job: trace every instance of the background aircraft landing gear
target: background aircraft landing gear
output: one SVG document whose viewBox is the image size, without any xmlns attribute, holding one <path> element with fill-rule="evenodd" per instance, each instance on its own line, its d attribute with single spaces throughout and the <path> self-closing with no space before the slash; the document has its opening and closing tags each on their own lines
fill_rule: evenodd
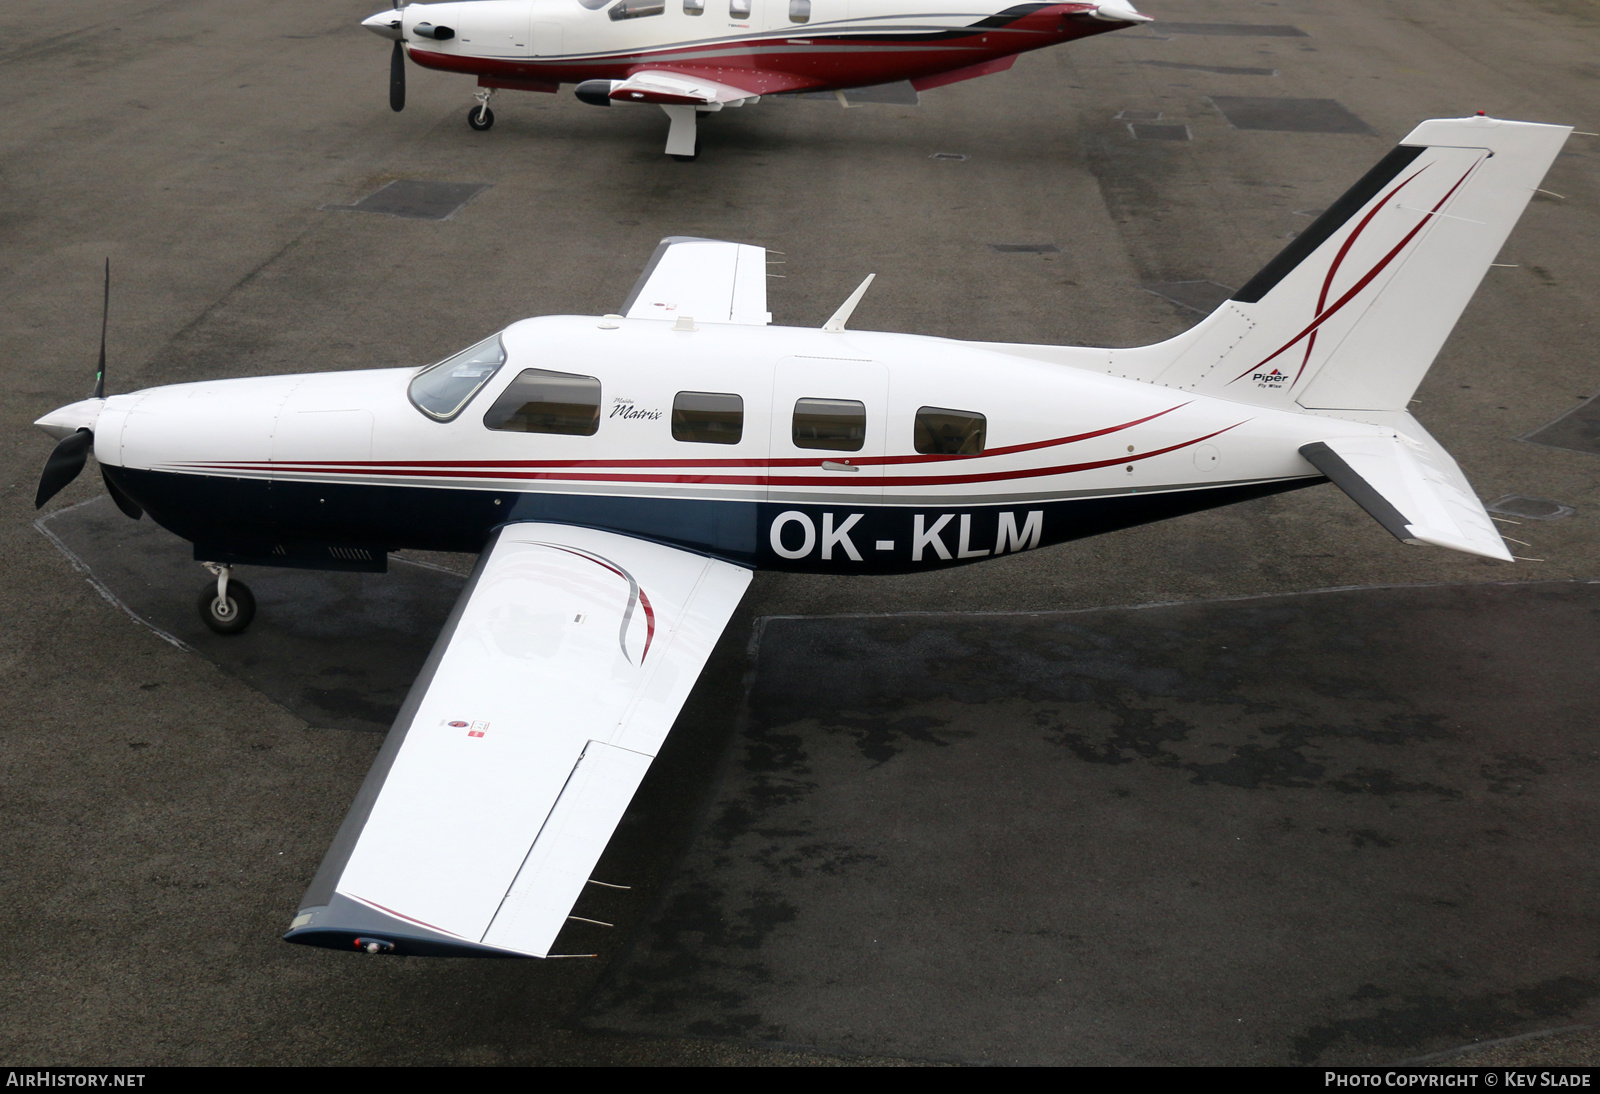
<svg viewBox="0 0 1600 1094">
<path fill-rule="evenodd" d="M 249 625 L 255 616 L 256 606 L 252 592 L 243 582 L 231 579 L 231 566 L 209 564 L 205 567 L 217 575 L 217 580 L 201 590 L 197 605 L 202 620 L 209 629 L 221 635 L 241 634 Z"/>
<path fill-rule="evenodd" d="M 478 131 L 486 131 L 494 125 L 494 114 L 487 104 L 494 93 L 494 89 L 488 89 L 480 88 L 476 93 L 478 104 L 469 110 L 467 121 L 471 129 Z"/>
<path fill-rule="evenodd" d="M 668 155 L 678 161 L 693 161 L 698 156 L 697 125 L 697 112 L 695 107 L 679 105 L 661 105 L 669 120 L 669 132 L 665 150 Z"/>
</svg>

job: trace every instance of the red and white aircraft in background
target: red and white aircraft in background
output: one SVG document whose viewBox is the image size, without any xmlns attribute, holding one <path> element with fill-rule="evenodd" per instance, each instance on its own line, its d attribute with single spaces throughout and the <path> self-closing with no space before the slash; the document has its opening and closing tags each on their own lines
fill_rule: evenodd
<svg viewBox="0 0 1600 1094">
<path fill-rule="evenodd" d="M 1127 1 L 997 4 L 990 0 L 679 0 L 459 0 L 455 2 L 402 5 L 364 20 L 362 25 L 395 41 L 391 62 L 391 107 L 399 112 L 405 104 L 404 56 L 427 68 L 477 76 L 479 102 L 467 114 L 472 129 L 487 130 L 494 121 L 488 102 L 497 89 L 556 92 L 561 84 L 575 84 L 579 99 L 602 107 L 617 103 L 660 105 L 671 119 L 666 152 L 682 159 L 695 157 L 697 114 L 755 103 L 765 95 L 800 92 L 837 92 L 885 84 L 908 83 L 906 95 L 1007 69 L 1021 53 L 1149 21 Z"/>
<path fill-rule="evenodd" d="M 226 633 L 248 624 L 253 601 L 231 574 L 234 563 L 382 571 L 388 551 L 410 548 L 481 552 L 476 569 L 291 925 L 289 941 L 378 952 L 546 957 L 756 568 L 854 574 L 910 572 L 974 562 L 1332 480 L 1398 539 L 1511 560 L 1462 470 L 1407 410 L 1409 400 L 1571 129 L 1479 117 L 1424 122 L 1220 308 L 1191 329 L 1160 344 L 1123 350 L 989 343 L 844 329 L 866 283 L 819 330 L 769 326 L 764 249 L 712 240 L 665 239 L 618 315 L 525 319 L 428 368 L 313 373 L 184 384 L 82 400 L 37 421 L 57 439 L 36 498 L 41 507 L 96 455 L 115 503 L 175 531 L 218 574 L 201 599 L 207 624 Z"/>
</svg>

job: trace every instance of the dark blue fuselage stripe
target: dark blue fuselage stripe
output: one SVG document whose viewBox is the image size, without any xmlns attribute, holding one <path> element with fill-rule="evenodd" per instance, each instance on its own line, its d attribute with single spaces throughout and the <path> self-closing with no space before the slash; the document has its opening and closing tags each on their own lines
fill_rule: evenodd
<svg viewBox="0 0 1600 1094">
<path fill-rule="evenodd" d="M 386 550 L 480 551 L 495 529 L 509 522 L 544 521 L 598 528 L 669 544 L 748 566 L 797 572 L 900 573 L 971 562 L 1293 490 L 1326 481 L 1320 477 L 1046 502 L 1017 502 L 964 506 L 757 502 L 277 481 L 107 468 L 107 475 L 160 524 L 186 540 L 245 556 L 271 556 L 276 545 L 309 543 Z"/>
</svg>

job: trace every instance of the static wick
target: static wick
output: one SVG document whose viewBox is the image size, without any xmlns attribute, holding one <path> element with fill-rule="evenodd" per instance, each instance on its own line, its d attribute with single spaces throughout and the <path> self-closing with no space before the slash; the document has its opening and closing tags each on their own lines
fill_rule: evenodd
<svg viewBox="0 0 1600 1094">
<path fill-rule="evenodd" d="M 1531 544 L 1514 538 L 1502 535 L 1502 538 L 1508 542 L 1515 543 L 1524 546 L 1531 546 Z"/>
<path fill-rule="evenodd" d="M 599 881 L 591 878 L 587 883 L 608 888 L 622 890 L 631 890 L 631 886 L 621 885 Z"/>
<path fill-rule="evenodd" d="M 615 926 L 615 924 L 588 918 L 575 915 L 568 915 L 568 919 L 592 924 L 610 928 Z"/>
<path fill-rule="evenodd" d="M 1517 556 L 1513 555 L 1514 559 L 1522 561 L 1539 562 L 1545 562 L 1545 559 L 1525 557 L 1523 556 Z"/>
</svg>

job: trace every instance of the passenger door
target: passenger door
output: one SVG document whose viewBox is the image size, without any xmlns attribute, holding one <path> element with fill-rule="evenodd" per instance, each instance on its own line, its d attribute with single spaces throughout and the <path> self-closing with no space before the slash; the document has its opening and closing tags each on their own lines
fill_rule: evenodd
<svg viewBox="0 0 1600 1094">
<path fill-rule="evenodd" d="M 887 433 L 888 368 L 874 360 L 794 356 L 782 359 L 775 369 L 771 419 L 769 501 L 824 501 L 841 495 L 866 499 L 882 496 Z"/>
</svg>

